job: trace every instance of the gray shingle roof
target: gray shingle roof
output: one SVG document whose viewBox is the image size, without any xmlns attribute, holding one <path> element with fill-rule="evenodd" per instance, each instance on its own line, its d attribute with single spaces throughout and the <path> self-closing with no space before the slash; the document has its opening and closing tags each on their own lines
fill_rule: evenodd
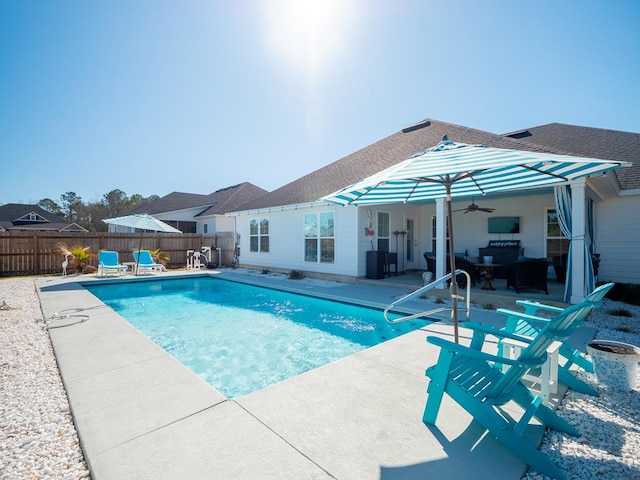
<svg viewBox="0 0 640 480">
<path fill-rule="evenodd" d="M 506 134 L 505 136 L 519 141 L 548 147 L 559 153 L 612 160 L 623 160 L 633 163 L 632 167 L 618 169 L 614 172 L 618 179 L 621 189 L 633 189 L 640 188 L 640 134 L 613 130 L 578 126 L 556 123 L 552 123 Z"/>
<path fill-rule="evenodd" d="M 6 230 L 16 229 L 17 230 L 43 230 L 58 231 L 71 225 L 65 218 L 53 214 L 49 212 L 37 205 L 11 203 L 0 206 L 0 226 Z M 47 220 L 46 222 L 38 221 L 31 222 L 27 221 L 15 221 L 32 212 Z"/>
<path fill-rule="evenodd" d="M 445 133 L 451 141 L 473 144 L 482 144 L 502 148 L 520 148 L 525 150 L 551 152 L 549 148 L 533 145 L 522 145 L 514 139 L 470 128 L 430 119 L 426 119 L 419 123 L 406 128 L 296 180 L 244 206 L 242 210 L 251 210 L 279 206 L 309 203 L 370 175 L 396 164 L 425 149 L 437 145 Z"/>
<path fill-rule="evenodd" d="M 243 204 L 253 200 L 267 193 L 267 191 L 248 182 L 239 184 L 220 189 L 208 195 L 177 192 L 173 192 L 160 198 L 150 204 L 133 209 L 129 214 L 140 213 L 156 214 L 192 208 L 200 207 L 204 210 L 197 215 L 216 214 L 223 214 L 238 208 Z"/>
<path fill-rule="evenodd" d="M 431 119 L 427 119 L 406 128 L 277 189 L 270 193 L 244 206 L 242 210 L 249 210 L 313 202 L 324 196 L 404 160 L 414 154 L 436 145 L 446 133 L 451 141 L 473 144 L 484 144 L 492 147 L 544 152 L 617 160 L 625 160 L 633 163 L 634 167 L 616 170 L 622 188 L 640 188 L 640 134 L 559 124 L 555 123 L 508 134 L 500 135 Z"/>
<path fill-rule="evenodd" d="M 210 203 L 207 201 L 208 195 L 186 193 L 184 192 L 172 192 L 154 201 L 149 204 L 137 207 L 131 210 L 128 214 L 147 213 L 151 215 L 166 212 L 180 210 L 200 206 L 204 206 Z"/>
<path fill-rule="evenodd" d="M 201 212 L 198 216 L 212 215 L 217 214 L 221 215 L 241 208 L 246 204 L 260 198 L 269 192 L 248 182 L 244 183 L 219 190 L 210 196 L 214 201 L 214 205 Z"/>
</svg>

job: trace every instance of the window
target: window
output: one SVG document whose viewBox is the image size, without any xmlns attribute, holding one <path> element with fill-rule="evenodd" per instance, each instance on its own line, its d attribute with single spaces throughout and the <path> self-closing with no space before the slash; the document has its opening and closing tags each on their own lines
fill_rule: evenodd
<svg viewBox="0 0 640 480">
<path fill-rule="evenodd" d="M 379 251 L 389 252 L 390 242 L 390 214 L 387 212 L 383 212 L 379 211 L 377 214 L 377 232 L 378 238 L 377 242 Z"/>
<path fill-rule="evenodd" d="M 432 231 L 431 229 L 432 236 L 431 241 L 432 247 L 431 251 L 435 253 L 436 251 L 436 233 L 437 217 L 432 215 L 431 223 Z M 449 237 L 448 222 L 448 218 L 445 231 L 445 242 L 446 248 L 447 253 L 449 250 Z"/>
<path fill-rule="evenodd" d="M 413 245 L 414 241 L 414 227 L 415 223 L 413 218 L 406 218 L 406 244 L 405 253 L 407 262 L 412 262 L 414 259 Z"/>
<path fill-rule="evenodd" d="M 249 226 L 250 248 L 250 252 L 261 252 L 265 253 L 269 252 L 269 218 L 261 218 L 259 219 L 252 219 Z"/>
<path fill-rule="evenodd" d="M 203 233 L 206 234 L 208 233 L 208 225 L 206 222 L 203 226 Z"/>
<path fill-rule="evenodd" d="M 320 213 L 309 213 L 304 215 L 304 253 L 306 262 L 334 263 L 335 259 L 334 217 L 334 212 L 322 212 Z"/>
<path fill-rule="evenodd" d="M 34 212 L 30 212 L 30 213 L 24 215 L 17 219 L 16 218 L 16 222 L 38 222 L 49 223 L 49 220 Z"/>
<path fill-rule="evenodd" d="M 569 241 L 562 233 L 557 213 L 555 209 L 549 209 L 547 212 L 546 232 L 547 242 L 547 257 L 553 260 L 555 258 L 561 258 L 568 253 Z"/>
</svg>

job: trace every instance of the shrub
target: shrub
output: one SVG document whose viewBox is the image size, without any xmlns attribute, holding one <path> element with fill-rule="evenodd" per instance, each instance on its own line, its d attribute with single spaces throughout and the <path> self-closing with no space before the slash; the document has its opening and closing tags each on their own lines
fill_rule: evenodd
<svg viewBox="0 0 640 480">
<path fill-rule="evenodd" d="M 622 308 L 617 308 L 608 312 L 609 314 L 614 316 L 629 317 L 633 317 L 633 313 L 626 309 Z"/>
<path fill-rule="evenodd" d="M 606 297 L 612 300 L 627 303 L 633 305 L 640 305 L 640 285 L 636 284 L 632 284 L 616 283 L 612 289 L 608 293 Z"/>
<path fill-rule="evenodd" d="M 305 276 L 304 272 L 297 270 L 291 270 L 289 273 L 289 279 L 298 280 L 305 278 Z"/>
</svg>

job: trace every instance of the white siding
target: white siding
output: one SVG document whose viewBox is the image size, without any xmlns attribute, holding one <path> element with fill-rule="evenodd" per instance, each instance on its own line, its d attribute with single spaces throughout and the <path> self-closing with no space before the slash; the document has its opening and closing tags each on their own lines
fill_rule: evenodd
<svg viewBox="0 0 640 480">
<path fill-rule="evenodd" d="M 422 253 L 431 250 L 431 218 L 435 213 L 435 201 L 423 205 L 405 204 L 359 207 L 319 207 L 280 211 L 251 216 L 243 214 L 236 217 L 237 231 L 241 236 L 241 264 L 267 268 L 290 269 L 347 276 L 366 276 L 366 252 L 377 247 L 377 211 L 390 212 L 390 232 L 404 230 L 406 214 L 415 218 L 415 266 L 420 269 L 427 268 Z M 455 251 L 460 252 L 468 251 L 469 256 L 478 257 L 478 248 L 487 246 L 489 240 L 520 239 L 526 257 L 546 257 L 546 210 L 556 208 L 551 190 L 546 191 L 515 196 L 487 196 L 475 200 L 480 206 L 496 208 L 492 213 L 479 212 L 469 213 L 457 212 L 453 214 L 455 242 Z M 640 284 L 640 257 L 638 237 L 640 233 L 639 196 L 614 198 L 596 204 L 597 237 L 595 250 L 602 255 L 599 279 Z M 334 264 L 304 262 L 304 213 L 326 211 L 335 211 L 336 254 Z M 270 223 L 270 253 L 249 252 L 249 220 L 268 216 Z M 488 219 L 494 216 L 520 216 L 520 234 L 488 234 Z M 470 199 L 454 200 L 453 210 L 462 209 L 471 203 Z M 369 227 L 370 210 L 375 236 L 365 236 L 365 227 Z M 390 237 L 390 251 L 398 251 L 393 233 Z M 399 254 L 405 254 L 401 246 Z"/>
<path fill-rule="evenodd" d="M 502 196 L 496 197 L 489 196 L 475 199 L 475 203 L 482 207 L 496 208 L 493 213 L 481 212 L 466 213 L 459 211 L 453 213 L 454 246 L 457 253 L 467 251 L 470 257 L 478 257 L 479 253 L 478 249 L 488 245 L 489 240 L 520 240 L 525 256 L 537 258 L 546 257 L 546 241 L 545 237 L 546 221 L 546 208 L 555 208 L 554 199 L 551 193 L 547 192 L 508 198 Z M 431 251 L 431 239 L 433 235 L 431 224 L 431 219 L 435 214 L 435 201 L 423 207 L 416 216 L 422 236 L 418 252 L 420 258 L 425 251 Z M 517 216 L 520 220 L 520 233 L 514 234 L 488 234 L 488 217 Z M 471 203 L 471 199 L 453 200 L 452 209 L 456 210 L 463 209 Z M 424 260 L 417 266 L 426 267 Z"/>
<path fill-rule="evenodd" d="M 640 195 L 611 198 L 597 204 L 595 209 L 596 227 L 595 252 L 601 254 L 598 279 L 602 281 L 609 281 L 640 284 Z"/>
<path fill-rule="evenodd" d="M 427 246 L 425 231 L 430 221 L 431 215 L 427 206 L 415 204 L 395 204 L 386 205 L 359 207 L 359 225 L 357 233 L 358 255 L 358 276 L 366 276 L 366 252 L 372 250 L 373 241 L 373 249 L 377 249 L 378 232 L 376 223 L 377 217 L 377 212 L 381 211 L 390 213 L 390 232 L 405 230 L 405 215 L 415 216 L 415 238 L 416 244 L 414 248 L 415 252 L 415 261 L 417 268 L 427 268 L 422 255 Z M 396 236 L 390 233 L 389 251 L 404 255 L 401 235 L 398 240 L 396 244 Z M 375 233 L 374 237 L 365 235 L 365 228 L 369 226 L 369 212 L 371 212 L 372 225 Z M 402 260 L 398 258 L 399 268 L 401 268 Z M 431 210 L 435 213 L 435 202 Z M 428 221 L 424 221 L 427 214 Z"/>
<path fill-rule="evenodd" d="M 546 209 L 555 207 L 554 199 L 551 193 L 528 195 L 508 198 L 502 197 L 484 197 L 474 201 L 482 207 L 488 207 L 495 208 L 494 213 L 476 212 L 471 213 L 455 212 L 453 216 L 454 221 L 455 251 L 460 252 L 467 250 L 470 256 L 475 257 L 479 255 L 478 248 L 487 246 L 490 240 L 519 240 L 525 256 L 535 258 L 541 258 L 546 256 Z M 488 217 L 518 216 L 520 221 L 520 232 L 515 234 L 498 234 L 488 233 Z M 458 202 L 453 206 L 454 210 L 464 207 L 470 203 L 469 201 Z"/>
<path fill-rule="evenodd" d="M 240 242 L 241 250 L 240 263 L 253 266 L 291 270 L 291 269 L 338 275 L 357 276 L 357 251 L 355 245 L 355 241 L 357 226 L 357 209 L 352 207 L 329 206 L 325 207 L 303 208 L 252 215 L 238 215 L 236 222 L 237 232 L 241 235 Z M 316 212 L 333 211 L 335 215 L 335 240 L 336 250 L 334 263 L 317 263 L 304 261 L 304 213 Z M 269 218 L 269 236 L 270 252 L 249 252 L 249 221 L 254 218 Z"/>
<path fill-rule="evenodd" d="M 235 221 L 234 217 L 228 217 L 221 215 L 213 215 L 205 217 L 197 217 L 193 219 L 197 222 L 196 229 L 198 233 L 204 233 L 204 225 L 207 224 L 207 235 L 210 235 L 223 232 L 234 232 L 235 228 Z"/>
</svg>

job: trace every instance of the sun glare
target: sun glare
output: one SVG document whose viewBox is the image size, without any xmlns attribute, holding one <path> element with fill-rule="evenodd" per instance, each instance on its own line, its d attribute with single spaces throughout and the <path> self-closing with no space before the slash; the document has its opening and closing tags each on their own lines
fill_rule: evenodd
<svg viewBox="0 0 640 480">
<path fill-rule="evenodd" d="M 264 4 L 266 13 L 267 40 L 270 48 L 276 57 L 289 66 L 312 78 L 320 77 L 327 68 L 333 62 L 346 50 L 347 40 L 354 18 L 355 0 L 266 0 Z"/>
</svg>

